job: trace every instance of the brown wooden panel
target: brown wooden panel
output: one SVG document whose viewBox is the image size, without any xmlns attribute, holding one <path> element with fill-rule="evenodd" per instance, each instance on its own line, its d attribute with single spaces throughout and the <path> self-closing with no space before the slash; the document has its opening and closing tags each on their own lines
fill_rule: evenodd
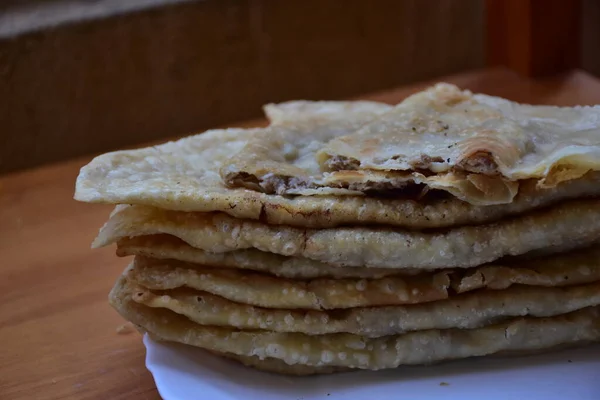
<svg viewBox="0 0 600 400">
<path fill-rule="evenodd" d="M 416 0 L 285 0 L 207 0 L 173 6 L 33 33 L 0 42 L 0 173 L 84 154 L 103 151 L 169 136 L 180 135 L 260 115 L 262 103 L 295 98 L 334 99 L 473 68 L 482 65 L 482 26 L 483 4 L 478 0 L 425 2 Z"/>
<path fill-rule="evenodd" d="M 488 66 L 506 66 L 525 76 L 546 76 L 566 71 L 579 66 L 580 20 L 581 5 L 579 0 L 486 0 L 486 58 Z"/>
<path fill-rule="evenodd" d="M 581 62 L 582 68 L 591 73 L 600 76 L 600 1 L 596 0 L 582 0 L 582 6 L 581 23 L 582 27 L 581 42 Z"/>
</svg>

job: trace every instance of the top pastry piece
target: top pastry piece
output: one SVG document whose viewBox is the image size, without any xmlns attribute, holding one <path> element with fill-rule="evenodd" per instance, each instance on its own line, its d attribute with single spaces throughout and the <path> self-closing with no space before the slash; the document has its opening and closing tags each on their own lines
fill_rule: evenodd
<svg viewBox="0 0 600 400">
<path fill-rule="evenodd" d="M 265 179 L 260 178 L 268 175 L 269 168 L 262 172 L 251 161 L 246 164 L 250 169 L 246 179 L 241 172 L 236 179 L 248 182 L 246 187 L 228 187 L 222 179 L 218 171 L 232 170 L 231 155 L 240 154 L 246 146 L 265 142 L 264 137 L 272 137 L 276 134 L 299 140 L 278 142 L 281 148 L 285 157 L 277 159 L 271 165 L 289 165 L 295 160 L 294 170 L 309 171 L 309 175 L 320 176 L 321 172 L 315 155 L 331 137 L 347 134 L 393 108 L 386 104 L 367 102 L 310 102 L 296 101 L 264 107 L 273 125 L 267 128 L 214 130 L 157 146 L 108 153 L 97 157 L 82 168 L 77 180 L 75 198 L 81 201 L 100 203 L 145 205 L 165 209 L 192 212 L 223 212 L 237 218 L 257 220 L 271 224 L 323 228 L 344 225 L 384 225 L 408 227 L 412 229 L 438 228 L 469 224 L 480 224 L 523 213 L 569 199 L 600 195 L 600 173 L 589 173 L 584 178 L 563 182 L 552 188 L 539 188 L 535 179 L 520 182 L 518 194 L 511 203 L 482 206 L 470 204 L 455 197 L 443 198 L 408 199 L 366 196 L 359 192 L 341 188 L 333 189 L 346 194 L 342 196 L 332 193 L 315 196 L 292 196 L 264 193 Z M 304 157 L 298 157 L 298 147 L 313 143 L 310 151 L 303 150 Z M 321 140 L 308 140 L 317 131 Z M 267 152 L 261 159 L 275 156 Z"/>
<path fill-rule="evenodd" d="M 447 192 L 460 199 L 475 205 L 505 204 L 512 202 L 519 190 L 520 180 L 535 179 L 541 188 L 551 188 L 562 182 L 579 178 L 589 171 L 600 169 L 600 107 L 560 107 L 521 105 L 501 98 L 473 94 L 448 84 L 439 84 L 427 90 L 414 95 L 392 108 L 372 103 L 293 102 L 265 109 L 272 122 L 272 130 L 253 137 L 221 170 L 221 176 L 230 187 L 244 187 L 268 193 L 304 195 L 379 193 L 396 196 L 420 197 L 431 189 Z"/>
</svg>

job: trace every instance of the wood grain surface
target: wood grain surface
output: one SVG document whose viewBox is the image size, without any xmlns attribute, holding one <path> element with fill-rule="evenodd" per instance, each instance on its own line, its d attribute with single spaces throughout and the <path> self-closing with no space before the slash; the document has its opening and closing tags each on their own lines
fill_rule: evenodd
<svg viewBox="0 0 600 400">
<path fill-rule="evenodd" d="M 107 295 L 114 281 L 127 264 L 127 260 L 115 257 L 113 248 L 90 251 L 90 243 L 112 207 L 78 203 L 72 200 L 74 183 L 79 168 L 87 162 L 87 157 L 57 165 L 0 177 L 0 399 L 87 399 L 91 400 L 120 399 L 159 399 L 152 379 L 144 366 L 144 349 L 138 333 L 118 334 L 115 330 L 124 322 L 107 304 Z M 600 103 L 600 81 L 582 72 L 574 72 L 561 77 L 534 82 L 504 70 L 488 70 L 451 77 L 445 79 L 474 90 L 526 102 L 567 105 Z M 362 97 L 395 103 L 424 85 L 405 87 Z"/>
</svg>

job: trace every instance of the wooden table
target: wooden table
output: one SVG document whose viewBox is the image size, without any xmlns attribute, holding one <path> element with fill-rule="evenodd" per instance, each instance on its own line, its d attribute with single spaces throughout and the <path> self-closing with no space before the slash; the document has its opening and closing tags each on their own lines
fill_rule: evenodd
<svg viewBox="0 0 600 400">
<path fill-rule="evenodd" d="M 90 244 L 112 207 L 78 203 L 72 200 L 75 179 L 81 166 L 89 161 L 89 157 L 0 178 L 0 399 L 159 399 L 151 376 L 144 367 L 144 349 L 138 333 L 118 334 L 116 330 L 124 321 L 107 305 L 107 295 L 113 283 L 128 261 L 114 256 L 114 248 L 90 251 Z M 473 72 L 444 79 L 473 90 L 525 102 L 563 105 L 600 104 L 600 81 L 583 72 L 573 72 L 564 76 L 537 81 L 521 78 L 509 71 L 499 69 Z M 363 97 L 393 103 L 423 86 L 423 83 Z M 245 125 L 254 125 L 262 122 L 256 121 Z"/>
</svg>

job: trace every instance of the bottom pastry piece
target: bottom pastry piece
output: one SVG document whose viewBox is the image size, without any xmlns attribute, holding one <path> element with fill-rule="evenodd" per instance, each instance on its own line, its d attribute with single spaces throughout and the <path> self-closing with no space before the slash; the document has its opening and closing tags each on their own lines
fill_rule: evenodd
<svg viewBox="0 0 600 400">
<path fill-rule="evenodd" d="M 342 333 L 312 336 L 300 333 L 283 333 L 264 331 L 242 331 L 231 328 L 200 325 L 179 314 L 165 309 L 151 308 L 135 302 L 136 286 L 122 276 L 110 293 L 110 302 L 124 317 L 155 337 L 168 341 L 177 342 L 199 347 L 233 358 L 247 365 L 273 372 L 301 375 L 317 373 L 326 373 L 356 368 L 375 370 L 406 365 L 429 364 L 447 360 L 506 353 L 514 354 L 536 352 L 559 347 L 583 344 L 600 340 L 600 307 L 589 307 L 570 313 L 548 318 L 518 318 L 499 324 L 476 329 L 434 329 L 374 338 Z"/>
</svg>

